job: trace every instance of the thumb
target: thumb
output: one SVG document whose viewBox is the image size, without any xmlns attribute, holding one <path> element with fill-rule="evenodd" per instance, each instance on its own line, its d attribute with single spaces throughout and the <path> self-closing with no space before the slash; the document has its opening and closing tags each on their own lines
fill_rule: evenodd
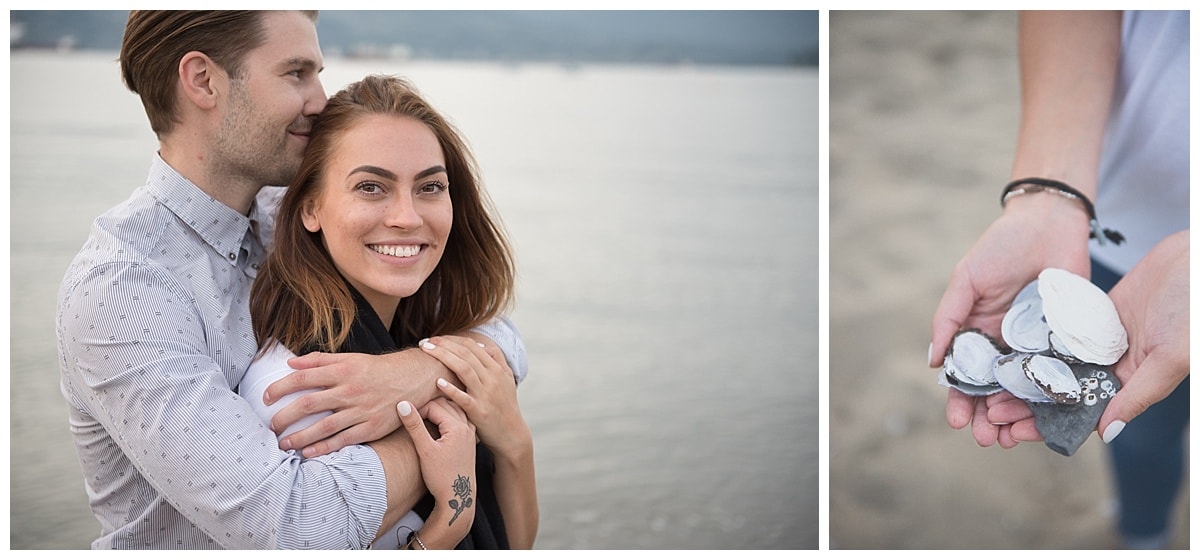
<svg viewBox="0 0 1200 560">
<path fill-rule="evenodd" d="M 1128 422 L 1142 413 L 1150 406 L 1166 397 L 1181 381 L 1168 374 L 1166 370 L 1169 366 L 1162 353 L 1156 353 L 1152 351 L 1117 391 L 1101 416 L 1097 426 L 1104 442 L 1109 443 L 1118 436 Z"/>
<path fill-rule="evenodd" d="M 976 295 L 970 283 L 964 280 L 956 269 L 950 279 L 937 308 L 934 315 L 931 332 L 932 336 L 929 351 L 929 367 L 933 368 L 943 366 L 943 358 L 954 336 L 962 327 L 976 301 Z"/>
<path fill-rule="evenodd" d="M 402 401 L 398 403 L 396 408 L 402 424 L 408 432 L 414 444 L 418 449 L 422 449 L 427 445 L 432 442 L 432 438 L 425 426 L 420 414 L 410 402 L 406 401 Z"/>
</svg>

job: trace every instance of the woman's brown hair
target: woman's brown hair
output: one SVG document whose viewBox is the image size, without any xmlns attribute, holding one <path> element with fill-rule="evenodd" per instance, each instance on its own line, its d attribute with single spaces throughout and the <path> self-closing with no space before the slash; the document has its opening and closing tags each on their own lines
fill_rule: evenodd
<svg viewBox="0 0 1200 560">
<path fill-rule="evenodd" d="M 491 204 L 479 181 L 475 161 L 458 131 L 420 96 L 410 84 L 398 77 L 371 75 L 347 87 L 330 98 L 323 112 L 316 118 L 301 167 L 280 204 L 273 247 L 251 290 L 250 306 L 255 337 L 262 350 L 276 341 L 298 355 L 308 348 L 335 353 L 345 341 L 355 317 L 355 304 L 348 284 L 337 271 L 319 233 L 307 232 L 301 221 L 302 210 L 320 193 L 323 172 L 342 136 L 369 114 L 411 117 L 427 125 L 439 140 L 446 163 L 454 218 L 443 256 L 431 275 L 412 296 L 402 299 L 391 327 L 399 346 L 408 346 L 425 337 L 456 332 L 485 323 L 508 309 L 514 296 L 515 271 L 509 245 Z"/>
</svg>

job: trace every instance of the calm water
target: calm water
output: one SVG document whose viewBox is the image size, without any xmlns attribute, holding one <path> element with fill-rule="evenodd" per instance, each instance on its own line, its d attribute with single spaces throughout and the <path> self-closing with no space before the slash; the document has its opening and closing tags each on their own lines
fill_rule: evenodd
<svg viewBox="0 0 1200 560">
<path fill-rule="evenodd" d="M 329 92 L 369 72 L 407 74 L 468 136 L 517 250 L 520 281 L 516 318 L 528 346 L 531 372 L 518 394 L 535 437 L 542 518 L 539 549 L 663 549 L 814 548 L 818 546 L 818 91 L 815 71 L 774 69 L 519 66 L 331 61 L 323 78 Z M 100 528 L 89 511 L 59 389 L 53 320 L 58 282 L 96 215 L 125 198 L 144 179 L 155 143 L 137 98 L 123 89 L 112 53 L 70 55 L 14 53 L 11 58 L 11 548 L 86 548 Z"/>
</svg>

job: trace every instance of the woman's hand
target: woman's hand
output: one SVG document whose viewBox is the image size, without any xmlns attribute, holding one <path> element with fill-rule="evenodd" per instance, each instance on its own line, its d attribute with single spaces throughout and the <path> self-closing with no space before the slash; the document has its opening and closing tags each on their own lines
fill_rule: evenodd
<svg viewBox="0 0 1200 560">
<path fill-rule="evenodd" d="M 1037 193 L 1014 197 L 1008 202 L 1004 214 L 992 224 L 955 267 L 933 319 L 930 352 L 930 367 L 939 367 L 954 335 L 962 328 L 975 328 L 1000 339 L 1000 325 L 1006 312 L 1018 292 L 1047 267 L 1062 268 L 1087 278 L 1090 274 L 1088 247 L 1088 216 L 1077 203 L 1050 193 Z M 957 430 L 971 424 L 973 435 L 980 446 L 990 446 L 998 441 L 1005 447 L 1013 447 L 1019 440 L 1031 437 L 1025 430 L 1015 438 L 1010 427 L 993 424 L 988 418 L 988 408 L 1004 398 L 975 399 L 950 388 L 948 395 L 946 413 L 948 423 Z"/>
<path fill-rule="evenodd" d="M 421 348 L 440 361 L 457 376 L 465 391 L 440 378 L 437 384 L 442 393 L 465 411 L 469 419 L 475 426 L 481 442 L 498 455 L 508 457 L 524 452 L 533 445 L 530 431 L 521 413 L 517 400 L 515 378 L 503 356 L 496 350 L 490 350 L 469 338 L 454 336 L 442 336 L 421 342 Z"/>
<path fill-rule="evenodd" d="M 459 405 L 475 425 L 481 441 L 496 456 L 494 483 L 510 544 L 513 549 L 532 549 L 538 529 L 539 520 L 532 436 L 529 428 L 522 416 L 516 398 L 516 384 L 513 374 L 499 351 L 483 347 L 470 338 L 443 336 L 422 342 L 421 348 L 436 358 L 457 375 L 465 391 L 439 378 L 437 385 L 442 393 Z"/>
<path fill-rule="evenodd" d="M 1114 366 L 1114 372 L 1123 383 L 1099 420 L 1098 429 L 1107 444 L 1117 436 L 1128 422 L 1152 405 L 1166 397 L 1190 374 L 1190 275 L 1190 231 L 1186 230 L 1163 239 L 1116 284 L 1110 294 L 1128 334 L 1130 348 Z"/>
<path fill-rule="evenodd" d="M 454 548 L 470 529 L 474 521 L 477 483 L 475 473 L 476 432 L 460 407 L 441 397 L 430 402 L 419 412 L 406 400 L 396 406 L 402 424 L 410 435 L 419 456 L 422 478 L 435 500 L 434 510 L 420 532 L 420 540 L 428 548 Z M 434 437 L 426 427 L 423 418 L 435 426 L 439 435 Z"/>
</svg>

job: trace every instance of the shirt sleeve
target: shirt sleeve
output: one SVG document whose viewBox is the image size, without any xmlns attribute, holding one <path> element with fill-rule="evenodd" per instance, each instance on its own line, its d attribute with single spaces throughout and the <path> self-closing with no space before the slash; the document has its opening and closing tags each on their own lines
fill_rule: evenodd
<svg viewBox="0 0 1200 560">
<path fill-rule="evenodd" d="M 278 450 L 275 436 L 244 399 L 236 394 L 211 353 L 208 338 L 216 335 L 198 308 L 214 303 L 195 299 L 169 275 L 147 264 L 121 263 L 98 266 L 64 289 L 59 319 L 65 392 L 72 404 L 91 415 L 111 437 L 106 445 L 120 446 L 119 465 L 87 481 L 117 495 L 135 481 L 134 469 L 175 509 L 226 548 L 366 548 L 375 537 L 386 509 L 386 478 L 378 456 L 367 446 L 354 446 L 304 462 L 297 453 Z"/>
<path fill-rule="evenodd" d="M 485 324 L 470 330 L 486 336 L 496 343 L 499 348 L 503 351 L 508 365 L 513 372 L 516 381 L 519 385 L 526 377 L 528 366 L 525 346 L 516 325 L 505 314 Z"/>
</svg>

